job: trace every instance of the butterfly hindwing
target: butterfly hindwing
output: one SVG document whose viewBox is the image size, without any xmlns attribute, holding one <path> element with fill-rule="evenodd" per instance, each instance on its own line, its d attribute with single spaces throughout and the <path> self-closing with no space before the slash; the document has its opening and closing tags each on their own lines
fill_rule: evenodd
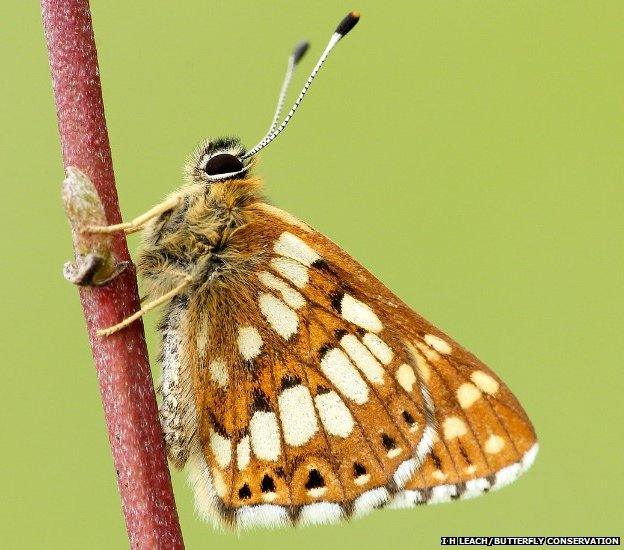
<svg viewBox="0 0 624 550">
<path fill-rule="evenodd" d="M 525 466 L 536 440 L 532 427 L 517 401 L 502 382 L 474 357 L 411 310 L 361 266 L 328 239 L 295 218 L 271 206 L 259 203 L 249 209 L 249 222 L 233 236 L 229 254 L 247 253 L 245 269 L 223 270 L 216 283 L 199 290 L 183 312 L 194 328 L 180 345 L 192 382 L 198 424 L 189 462 L 204 473 L 193 473 L 198 506 L 205 514 L 217 513 L 225 523 L 238 527 L 320 523 L 357 516 L 384 505 L 402 506 L 474 495 L 512 480 Z M 230 258 L 221 258 L 227 267 Z"/>
<path fill-rule="evenodd" d="M 438 427 L 436 442 L 417 475 L 407 482 L 402 493 L 395 498 L 395 504 L 402 505 L 439 502 L 457 498 L 469 498 L 503 486 L 512 481 L 529 466 L 534 457 L 536 441 L 532 426 L 515 398 L 502 382 L 486 366 L 469 356 L 464 356 L 460 362 L 454 353 L 438 342 L 429 339 L 438 349 L 428 346 L 426 341 L 417 344 L 417 361 L 424 365 L 423 377 L 435 405 L 436 423 Z"/>
</svg>

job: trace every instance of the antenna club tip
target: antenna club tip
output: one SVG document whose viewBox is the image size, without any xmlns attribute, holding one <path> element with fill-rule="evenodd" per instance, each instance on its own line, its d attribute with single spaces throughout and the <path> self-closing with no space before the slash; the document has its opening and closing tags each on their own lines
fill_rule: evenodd
<svg viewBox="0 0 624 550">
<path fill-rule="evenodd" d="M 352 30 L 358 22 L 360 18 L 360 13 L 354 10 L 347 14 L 338 25 L 335 32 L 343 36 L 344 36 Z"/>
<path fill-rule="evenodd" d="M 301 40 L 295 47 L 292 54 L 293 58 L 293 61 L 295 65 L 302 59 L 310 47 L 310 43 L 306 40 Z"/>
</svg>

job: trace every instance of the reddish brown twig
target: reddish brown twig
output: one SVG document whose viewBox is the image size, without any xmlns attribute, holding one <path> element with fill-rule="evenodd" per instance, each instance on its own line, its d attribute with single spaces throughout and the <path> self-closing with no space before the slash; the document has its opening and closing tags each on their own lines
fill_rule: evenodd
<svg viewBox="0 0 624 550">
<path fill-rule="evenodd" d="M 95 333 L 96 329 L 112 325 L 139 309 L 136 279 L 133 269 L 126 269 L 109 284 L 100 288 L 81 287 L 80 295 L 98 378 L 127 529 L 132 548 L 183 549 L 183 543 L 164 448 L 142 325 L 139 321 L 112 337 L 98 338 Z M 119 223 L 120 216 L 102 100 L 98 66 L 88 0 L 42 0 L 41 4 L 51 70 L 65 168 L 76 167 L 92 180 L 100 198 L 108 223 Z M 106 243 L 117 262 L 130 260 L 124 235 L 117 234 Z"/>
</svg>

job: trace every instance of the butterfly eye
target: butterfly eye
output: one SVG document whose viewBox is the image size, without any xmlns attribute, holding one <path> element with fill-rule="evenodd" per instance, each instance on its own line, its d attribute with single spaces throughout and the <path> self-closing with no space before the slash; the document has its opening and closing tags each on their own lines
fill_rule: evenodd
<svg viewBox="0 0 624 550">
<path fill-rule="evenodd" d="M 232 154 L 222 153 L 213 156 L 208 161 L 204 169 L 205 173 L 210 176 L 215 176 L 239 172 L 243 170 L 244 166 L 240 159 Z"/>
</svg>

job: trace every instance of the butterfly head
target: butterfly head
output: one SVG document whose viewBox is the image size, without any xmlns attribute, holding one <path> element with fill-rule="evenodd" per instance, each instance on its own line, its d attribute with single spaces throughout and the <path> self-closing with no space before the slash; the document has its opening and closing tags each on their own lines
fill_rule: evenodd
<svg viewBox="0 0 624 550">
<path fill-rule="evenodd" d="M 359 22 L 359 12 L 350 12 L 339 23 L 302 89 L 293 106 L 280 124 L 280 118 L 288 89 L 296 66 L 306 53 L 310 45 L 306 40 L 297 44 L 289 57 L 286 74 L 283 82 L 274 116 L 266 134 L 253 148 L 247 151 L 242 145 L 238 138 L 228 137 L 210 140 L 201 145 L 187 166 L 188 178 L 194 183 L 212 183 L 220 181 L 236 179 L 245 179 L 254 162 L 255 155 L 275 139 L 286 127 L 301 103 L 313 80 L 335 45 Z"/>
<path fill-rule="evenodd" d="M 244 179 L 255 162 L 253 158 L 243 158 L 246 150 L 237 137 L 222 137 L 215 139 L 208 140 L 200 145 L 191 159 L 188 165 L 190 179 L 197 183 L 212 183 L 232 179 Z"/>
</svg>

